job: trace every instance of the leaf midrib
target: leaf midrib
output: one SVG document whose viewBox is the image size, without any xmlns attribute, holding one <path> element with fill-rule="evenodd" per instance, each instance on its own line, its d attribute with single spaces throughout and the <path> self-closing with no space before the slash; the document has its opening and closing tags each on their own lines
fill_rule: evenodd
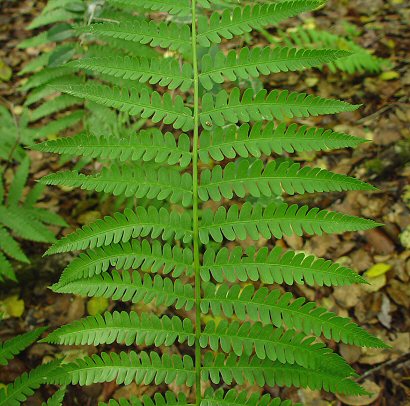
<svg viewBox="0 0 410 406">
<path fill-rule="evenodd" d="M 240 59 L 236 59 L 236 65 L 225 66 L 220 68 L 217 68 L 202 72 L 199 76 L 201 77 L 205 76 L 209 76 L 215 73 L 217 73 L 231 70 L 235 71 L 236 69 L 247 68 L 252 66 L 256 67 L 259 65 L 268 65 L 272 63 L 284 63 L 290 61 L 303 61 L 317 60 L 317 56 L 316 58 L 312 56 L 308 57 L 308 56 L 304 57 L 296 58 L 297 54 L 296 54 L 291 58 L 286 58 L 263 60 L 258 60 L 254 62 L 245 63 L 241 63 Z M 237 58 L 241 55 L 239 54 Z M 268 66 L 269 70 L 271 68 Z M 248 55 L 251 56 L 251 54 Z M 293 48 L 288 48 L 291 49 Z"/>
<path fill-rule="evenodd" d="M 324 171 L 320 171 L 315 174 L 315 176 L 307 174 L 305 174 L 302 176 L 290 176 L 286 174 L 278 175 L 280 174 L 274 175 L 265 176 L 263 172 L 259 175 L 244 177 L 245 178 L 222 179 L 217 181 L 211 182 L 204 184 L 199 187 L 205 189 L 209 187 L 214 187 L 219 185 L 230 184 L 243 184 L 250 181 L 255 181 L 257 185 L 259 183 L 256 181 L 264 182 L 268 182 L 277 181 L 281 186 L 284 181 L 318 182 L 322 182 L 326 183 L 330 182 L 338 184 L 357 185 L 362 184 L 362 186 L 365 186 L 364 182 L 357 179 L 342 175 L 340 175 L 343 179 L 333 179 L 340 177 L 336 174 L 331 172 L 325 171 L 326 174 L 330 174 L 333 176 L 328 179 L 321 179 L 317 176 Z M 287 169 L 291 169 L 290 165 Z M 278 166 L 276 170 L 279 168 Z M 301 169 L 297 170 L 300 171 Z"/>
<path fill-rule="evenodd" d="M 294 309 L 287 307 L 282 307 L 277 303 L 268 303 L 260 302 L 249 300 L 244 300 L 239 297 L 235 299 L 231 299 L 226 297 L 215 296 L 210 298 L 205 296 L 206 300 L 210 301 L 225 302 L 232 303 L 233 308 L 235 308 L 234 303 L 238 302 L 245 305 L 255 305 L 263 307 L 272 308 L 279 310 L 279 312 L 288 312 L 297 315 L 301 321 L 304 317 L 308 317 L 313 320 L 320 322 L 322 334 L 324 330 L 323 325 L 327 324 L 335 328 L 335 330 L 339 332 L 345 330 L 343 329 L 348 329 L 351 334 L 357 333 L 359 335 L 362 331 L 357 331 L 357 326 L 350 322 L 340 326 L 336 323 L 334 323 L 333 319 L 338 319 L 339 315 L 333 314 L 331 319 L 325 319 L 311 314 L 312 311 L 318 307 L 312 309 L 308 312 L 303 312 L 298 309 Z M 285 323 L 282 319 L 282 324 L 286 324 Z M 219 307 L 223 309 L 223 305 Z M 328 312 L 326 310 L 325 316 Z M 290 306 L 294 304 L 292 303 Z"/>
</svg>

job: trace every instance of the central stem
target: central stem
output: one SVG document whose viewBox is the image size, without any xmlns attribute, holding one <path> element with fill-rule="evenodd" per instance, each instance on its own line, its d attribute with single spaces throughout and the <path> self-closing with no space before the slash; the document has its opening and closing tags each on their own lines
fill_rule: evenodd
<svg viewBox="0 0 410 406">
<path fill-rule="evenodd" d="M 193 62 L 194 84 L 194 122 L 193 143 L 192 156 L 193 168 L 192 172 L 193 184 L 193 237 L 194 259 L 195 283 L 195 309 L 196 313 L 195 328 L 195 366 L 196 400 L 196 405 L 199 406 L 201 402 L 201 349 L 199 341 L 201 334 L 201 289 L 200 266 L 199 237 L 199 218 L 198 195 L 198 161 L 199 117 L 199 88 L 197 50 L 197 32 L 196 9 L 196 0 L 192 0 L 192 52 Z"/>
</svg>

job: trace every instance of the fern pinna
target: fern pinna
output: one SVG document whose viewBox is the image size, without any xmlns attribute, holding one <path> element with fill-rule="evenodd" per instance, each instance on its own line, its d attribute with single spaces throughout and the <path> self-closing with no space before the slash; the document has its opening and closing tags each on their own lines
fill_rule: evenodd
<svg viewBox="0 0 410 406">
<path fill-rule="evenodd" d="M 61 361 L 55 360 L 39 366 L 19 376 L 12 382 L 0 388 L 0 406 L 18 406 L 34 393 L 40 386 L 47 383 L 47 379 L 56 371 Z M 6 367 L 12 359 L 36 341 L 47 328 L 38 328 L 33 330 L 9 339 L 0 343 L 0 366 Z M 43 403 L 43 406 L 58 406 L 62 404 L 62 399 L 64 396 L 64 388 L 60 388 L 53 396 L 48 399 L 47 403 Z M 1 321 L 2 315 L 0 316 Z"/>
<path fill-rule="evenodd" d="M 289 119 L 352 111 L 359 107 L 342 101 L 283 90 L 241 90 L 236 85 L 253 77 L 323 65 L 348 55 L 345 51 L 283 48 L 245 48 L 225 53 L 221 43 L 322 6 L 323 0 L 292 0 L 235 6 L 233 1 L 213 0 L 134 1 L 109 0 L 112 19 L 77 29 L 82 38 L 111 48 L 95 45 L 91 54 L 73 63 L 95 78 L 82 84 L 61 81 L 54 86 L 62 92 L 116 109 L 145 123 L 146 129 L 126 136 L 81 134 L 73 138 L 48 141 L 37 146 L 41 151 L 99 158 L 110 162 L 96 174 L 65 172 L 48 175 L 42 182 L 135 197 L 138 205 L 99 220 L 61 239 L 48 250 L 47 254 L 84 250 L 64 271 L 59 282 L 52 287 L 55 292 L 110 298 L 122 302 L 156 304 L 155 312 L 115 311 L 83 319 L 53 331 L 45 340 L 51 343 L 99 345 L 117 343 L 135 348 L 119 352 L 103 352 L 62 366 L 48 381 L 52 383 L 85 385 L 115 380 L 119 384 L 152 384 L 177 388 L 181 393 L 166 392 L 150 398 L 110 401 L 108 405 L 291 405 L 255 389 L 270 386 L 294 386 L 358 396 L 367 393 L 355 380 L 355 371 L 320 339 L 368 347 L 385 347 L 383 342 L 352 322 L 274 285 L 278 284 L 345 285 L 367 282 L 351 269 L 311 256 L 275 247 L 255 249 L 251 243 L 263 237 L 273 242 L 285 236 L 366 230 L 379 225 L 373 221 L 317 208 L 286 204 L 277 196 L 329 191 L 374 190 L 367 183 L 322 169 L 303 167 L 287 158 L 265 159 L 273 154 L 358 146 L 363 140 L 326 129 L 284 123 Z M 236 242 L 236 248 L 222 246 L 224 241 Z"/>
</svg>

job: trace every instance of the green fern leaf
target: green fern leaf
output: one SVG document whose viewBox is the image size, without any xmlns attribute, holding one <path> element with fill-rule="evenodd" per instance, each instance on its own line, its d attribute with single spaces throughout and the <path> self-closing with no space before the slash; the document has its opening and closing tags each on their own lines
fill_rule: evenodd
<svg viewBox="0 0 410 406">
<path fill-rule="evenodd" d="M 0 249 L 10 257 L 22 262 L 26 263 L 30 262 L 18 243 L 9 233 L 5 228 L 0 226 Z"/>
<path fill-rule="evenodd" d="M 181 66 L 178 60 L 173 58 L 157 59 L 151 59 L 131 57 L 129 56 L 112 58 L 112 56 L 104 58 L 86 58 L 75 62 L 76 67 L 114 76 L 131 81 L 137 81 L 141 83 L 149 83 L 153 85 L 157 84 L 161 86 L 165 86 L 172 90 L 179 88 L 184 92 L 190 89 L 192 82 L 192 65 L 185 63 Z"/>
<path fill-rule="evenodd" d="M 8 259 L 6 258 L 4 254 L 0 251 L 0 281 L 3 281 L 5 277 L 6 278 L 11 279 L 9 280 L 17 281 L 17 279 L 12 266 Z"/>
<path fill-rule="evenodd" d="M 163 304 L 168 307 L 173 305 L 177 309 L 183 308 L 188 311 L 192 309 L 194 305 L 194 298 L 193 287 L 188 284 L 184 284 L 179 278 L 174 282 L 168 278 L 164 278 L 157 274 L 152 278 L 149 274 L 144 274 L 143 279 L 138 271 L 118 273 L 117 271 L 113 271 L 111 275 L 107 273 L 95 276 L 85 279 L 79 279 L 63 284 L 58 283 L 52 286 L 53 291 L 60 293 L 70 293 L 82 296 L 112 298 L 113 300 L 130 301 L 135 304 L 142 301 L 147 304 L 152 302 L 155 299 L 157 307 Z"/>
<path fill-rule="evenodd" d="M 353 270 L 328 260 L 289 250 L 285 251 L 278 245 L 272 250 L 264 247 L 256 251 L 255 247 L 248 247 L 244 253 L 240 247 L 234 247 L 231 251 L 224 247 L 217 252 L 211 248 L 205 251 L 201 268 L 201 279 L 207 282 L 212 278 L 219 282 L 227 281 L 234 282 L 260 281 L 265 284 L 285 283 L 289 285 L 293 283 L 324 286 L 340 286 L 368 282 Z"/>
<path fill-rule="evenodd" d="M 306 206 L 302 206 L 272 203 L 265 208 L 247 202 L 240 208 L 236 205 L 231 206 L 228 211 L 222 206 L 214 213 L 209 209 L 204 211 L 199 233 L 200 239 L 203 244 L 207 244 L 210 236 L 214 241 L 222 242 L 224 237 L 231 242 L 236 239 L 243 240 L 248 236 L 254 240 L 258 240 L 261 235 L 269 240 L 272 236 L 279 239 L 286 235 L 303 235 L 303 231 L 310 235 L 320 235 L 324 233 L 339 233 L 350 231 L 366 230 L 380 225 L 374 221 L 316 208 L 310 209 Z"/>
<path fill-rule="evenodd" d="M 12 383 L 3 388 L 0 389 L 0 406 L 18 406 L 30 396 L 34 394 L 34 391 L 47 382 L 47 379 L 51 376 L 58 370 L 60 362 L 58 361 L 54 361 L 49 363 L 41 365 L 28 373 L 24 373 L 20 376 Z"/>
<path fill-rule="evenodd" d="M 202 348 L 210 348 L 214 351 L 218 351 L 219 347 L 227 354 L 233 353 L 238 356 L 252 356 L 255 350 L 256 358 L 263 359 L 277 360 L 282 363 L 297 364 L 306 368 L 326 370 L 331 374 L 344 378 L 355 374 L 354 370 L 342 358 L 320 343 L 312 344 L 315 338 L 308 338 L 304 334 L 289 330 L 285 331 L 281 328 L 276 329 L 270 325 L 263 326 L 260 322 L 253 324 L 246 322 L 242 324 L 236 321 L 222 320 L 218 325 L 212 320 L 206 324 L 199 342 Z"/>
<path fill-rule="evenodd" d="M 206 163 L 209 163 L 211 158 L 217 161 L 223 161 L 225 158 L 232 159 L 238 156 L 245 158 L 250 156 L 259 157 L 264 154 L 269 156 L 273 152 L 280 154 L 284 151 L 289 153 L 309 151 L 316 151 L 350 147 L 356 147 L 362 143 L 367 142 L 364 139 L 320 128 L 310 128 L 306 126 L 298 126 L 294 124 L 287 126 L 283 123 L 275 127 L 274 123 L 270 123 L 263 127 L 262 123 L 258 123 L 251 127 L 247 124 L 244 124 L 238 128 L 233 125 L 226 128 L 217 127 L 211 131 L 204 131 L 201 133 L 199 155 L 201 160 Z"/>
<path fill-rule="evenodd" d="M 207 90 L 211 90 L 214 83 L 223 84 L 225 77 L 230 81 L 235 81 L 238 79 L 248 79 L 279 72 L 295 71 L 310 67 L 320 66 L 321 65 L 349 55 L 347 51 L 325 49 L 321 50 L 301 49 L 282 47 L 277 47 L 273 48 L 267 47 L 262 48 L 258 47 L 250 49 L 246 47 L 237 52 L 232 50 L 226 55 L 220 51 L 215 55 L 205 54 L 202 59 L 202 68 L 199 77 L 200 82 Z"/>
<path fill-rule="evenodd" d="M 139 91 L 135 89 L 121 89 L 117 87 L 112 88 L 98 84 L 73 85 L 67 84 L 53 85 L 58 90 L 77 97 L 83 98 L 108 107 L 112 107 L 129 114 L 140 116 L 143 118 L 151 118 L 154 123 L 162 121 L 166 124 L 173 124 L 174 128 L 187 131 L 193 128 L 193 119 L 191 109 L 185 106 L 182 97 L 177 95 L 173 98 L 168 92 L 163 96 L 156 92 L 150 93 L 146 88 Z"/>
<path fill-rule="evenodd" d="M 43 9 L 41 14 L 46 14 L 46 13 L 56 9 L 69 7 L 71 3 L 72 4 L 77 5 L 82 2 L 80 1 L 82 0 L 76 1 L 78 0 L 49 0 Z"/>
<path fill-rule="evenodd" d="M 0 365 L 6 366 L 9 361 L 16 355 L 25 349 L 38 339 L 42 333 L 47 329 L 45 328 L 40 328 L 10 339 L 0 344 Z"/>
<path fill-rule="evenodd" d="M 285 33 L 279 32 L 282 40 L 289 46 L 308 47 L 312 48 L 323 47 L 340 48 L 349 51 L 351 55 L 348 55 L 335 61 L 327 63 L 332 72 L 339 70 L 352 74 L 356 72 L 362 72 L 367 71 L 376 73 L 381 71 L 384 67 L 389 65 L 389 61 L 374 56 L 367 50 L 356 44 L 352 41 L 329 32 L 321 30 L 302 28 L 299 28 Z"/>
<path fill-rule="evenodd" d="M 230 39 L 237 35 L 241 35 L 254 29 L 276 24 L 288 18 L 299 14 L 303 12 L 313 10 L 323 4 L 323 0 L 292 0 L 271 4 L 240 7 L 235 8 L 233 11 L 225 10 L 222 15 L 216 12 L 212 14 L 209 20 L 204 16 L 199 16 L 198 21 L 198 41 L 201 46 L 208 47 L 213 43 L 220 43 L 222 38 Z"/>
<path fill-rule="evenodd" d="M 182 392 L 176 395 L 168 390 L 164 395 L 157 393 L 155 393 L 153 400 L 146 395 L 142 396 L 142 400 L 138 399 L 132 395 L 130 399 L 121 398 L 119 401 L 112 399 L 107 403 L 100 402 L 98 406 L 196 406 L 193 404 L 188 402 L 186 397 Z"/>
<path fill-rule="evenodd" d="M 273 324 L 278 327 L 285 323 L 288 328 L 295 328 L 301 330 L 306 334 L 313 333 L 317 335 L 323 334 L 325 338 L 354 345 L 378 348 L 387 348 L 384 343 L 354 323 L 348 318 L 344 318 L 317 306 L 312 302 L 305 303 L 303 296 L 293 301 L 293 295 L 288 292 L 283 294 L 278 290 L 269 291 L 266 287 L 256 290 L 251 284 L 242 289 L 240 285 L 235 285 L 230 288 L 225 283 L 217 287 L 209 282 L 205 288 L 205 294 L 201 304 L 202 312 L 208 313 L 210 308 L 215 316 L 219 316 L 223 312 L 228 318 L 235 314 L 241 321 L 248 317 L 255 321 L 261 320 L 265 324 Z"/>
<path fill-rule="evenodd" d="M 342 101 L 330 99 L 325 99 L 318 96 L 309 95 L 302 93 L 274 90 L 269 93 L 264 89 L 255 94 L 253 90 L 249 88 L 241 95 L 239 88 L 234 88 L 229 95 L 225 90 L 220 91 L 215 98 L 209 93 L 204 94 L 202 101 L 202 111 L 200 118 L 203 128 L 208 129 L 214 126 L 223 126 L 227 123 L 236 123 L 240 121 L 245 122 L 277 119 L 282 121 L 286 118 L 316 116 L 324 114 L 331 114 L 356 110 L 359 106 L 350 104 Z"/>
<path fill-rule="evenodd" d="M 182 51 L 189 49 L 191 47 L 190 30 L 189 25 L 173 23 L 167 23 L 163 22 L 159 24 L 152 21 L 136 20 L 138 21 L 126 21 L 119 24 L 109 22 L 96 24 L 85 27 L 79 27 L 78 31 L 83 32 L 87 32 L 104 39 L 109 42 L 111 38 L 125 40 L 128 42 L 136 42 L 142 44 L 147 44 L 153 47 L 158 47 Z"/>
<path fill-rule="evenodd" d="M 1 224 L 13 231 L 14 234 L 29 241 L 42 242 L 54 242 L 55 240 L 54 234 L 49 230 L 40 222 L 35 220 L 24 208 L 16 206 L 14 207 L 10 207 L 0 206 L 0 224 Z"/>
<path fill-rule="evenodd" d="M 34 110 L 30 111 L 30 122 L 34 122 L 52 114 L 63 111 L 71 107 L 82 103 L 82 100 L 79 98 L 67 94 L 65 95 L 60 95 L 53 99 L 47 101 Z"/>
<path fill-rule="evenodd" d="M 204 366 L 202 369 L 202 380 L 211 380 L 214 384 L 218 384 L 222 381 L 229 385 L 235 381 L 239 385 L 246 383 L 263 387 L 265 384 L 271 386 L 291 386 L 308 388 L 314 390 L 319 390 L 324 389 L 329 392 L 338 393 L 349 395 L 367 395 L 368 393 L 358 384 L 352 380 L 347 378 L 341 380 L 339 376 L 334 376 L 330 375 L 325 371 L 301 367 L 296 364 L 284 364 L 267 360 L 260 360 L 256 357 L 251 358 L 245 356 L 238 358 L 233 355 L 227 357 L 222 354 L 214 355 L 208 352 L 204 358 Z"/>
<path fill-rule="evenodd" d="M 128 353 L 122 352 L 120 354 L 114 353 L 104 353 L 90 357 L 62 366 L 57 372 L 48 378 L 49 383 L 60 384 L 66 384 L 70 383 L 74 384 L 87 385 L 94 383 L 98 383 L 115 381 L 118 384 L 129 384 L 135 381 L 138 384 L 143 383 L 147 385 L 151 383 L 160 384 L 164 382 L 168 384 L 175 382 L 175 384 L 191 386 L 194 384 L 195 378 L 192 359 L 186 355 L 181 359 L 180 356 L 164 354 L 162 357 L 155 352 L 148 353 L 144 352 L 137 353 L 132 351 Z"/>
<path fill-rule="evenodd" d="M 181 319 L 174 315 L 171 319 L 167 316 L 160 317 L 147 313 L 143 313 L 139 316 L 136 312 L 120 312 L 109 313 L 107 312 L 103 315 L 91 316 L 64 326 L 54 331 L 41 341 L 45 342 L 66 345 L 90 345 L 111 344 L 115 342 L 124 344 L 128 346 L 135 344 L 160 347 L 161 345 L 170 346 L 176 342 L 182 343 L 187 342 L 188 345 L 192 346 L 195 340 L 193 324 L 190 319 Z"/>
<path fill-rule="evenodd" d="M 7 201 L 9 206 L 16 206 L 19 202 L 22 196 L 24 187 L 26 184 L 29 173 L 30 161 L 27 156 L 20 164 L 18 168 L 15 173 L 14 177 L 9 190 L 8 197 Z"/>
<path fill-rule="evenodd" d="M 192 237 L 192 233 L 190 229 L 191 216 L 187 213 L 180 214 L 174 211 L 170 212 L 163 208 L 157 209 L 151 206 L 146 209 L 142 207 L 137 207 L 135 211 L 127 209 L 122 213 L 117 213 L 112 217 L 108 216 L 82 228 L 58 241 L 45 253 L 48 255 L 64 252 L 79 250 L 104 246 L 108 246 L 112 243 L 127 242 L 132 238 L 140 236 L 144 237 L 150 234 L 153 239 L 161 236 L 162 240 L 167 240 L 173 237 L 178 240 L 181 239 L 185 242 L 191 241 Z"/>
<path fill-rule="evenodd" d="M 245 391 L 239 393 L 236 391 L 231 389 L 225 393 L 222 389 L 214 390 L 212 388 L 208 388 L 205 392 L 204 397 L 201 403 L 201 406 L 303 406 L 300 404 L 294 404 L 289 400 L 282 401 L 280 398 L 271 398 L 269 394 L 261 395 L 254 393 L 249 396 L 249 392 Z"/>
<path fill-rule="evenodd" d="M 185 273 L 188 276 L 193 276 L 193 271 L 192 266 L 193 254 L 190 248 L 182 248 L 168 244 L 161 245 L 159 241 L 152 241 L 152 243 L 145 239 L 140 242 L 136 240 L 120 244 L 112 244 L 108 246 L 94 249 L 82 254 L 71 262 L 64 271 L 59 282 L 63 284 L 76 279 L 87 278 L 106 272 L 111 266 L 118 270 L 140 269 L 145 272 L 158 273 L 161 269 L 161 273 L 165 275 L 171 273 L 173 277 L 178 277 Z"/>
<path fill-rule="evenodd" d="M 191 6 L 188 0 L 172 0 L 171 2 L 167 0 L 109 0 L 109 4 L 113 6 L 127 7 L 132 8 L 140 7 L 147 10 L 152 11 L 166 12 L 173 15 L 187 16 L 191 14 Z"/>
<path fill-rule="evenodd" d="M 140 58 L 153 59 L 159 59 L 161 55 L 157 52 L 155 48 L 136 42 L 131 42 L 123 39 L 110 37 L 107 43 L 104 46 L 91 44 L 86 56 L 91 58 L 94 57 L 100 58 L 117 56 L 122 57 L 126 56 L 131 56 Z"/>
<path fill-rule="evenodd" d="M 24 103 L 24 106 L 29 106 L 42 100 L 42 99 L 46 99 L 50 96 L 57 94 L 56 90 L 53 87 L 53 83 L 58 83 L 62 82 L 66 83 L 69 82 L 73 84 L 83 84 L 83 79 L 72 74 L 66 74 L 51 80 L 44 84 L 29 90 L 31 92 L 28 94 Z"/>
<path fill-rule="evenodd" d="M 187 166 L 191 163 L 190 142 L 189 137 L 185 134 L 179 134 L 177 143 L 173 134 L 169 132 L 164 134 L 160 131 L 154 128 L 147 130 L 141 130 L 137 136 L 131 133 L 125 137 L 106 136 L 102 137 L 81 133 L 72 137 L 61 138 L 51 141 L 46 141 L 31 147 L 38 151 L 96 158 L 124 161 L 129 160 L 136 161 L 141 160 L 145 162 L 153 161 L 157 163 L 166 163 L 170 165 L 179 164 L 182 168 Z"/>
<path fill-rule="evenodd" d="M 61 118 L 54 120 L 47 124 L 34 130 L 34 139 L 45 138 L 51 135 L 55 135 L 60 133 L 65 130 L 75 125 L 84 118 L 84 110 L 79 110 L 68 114 Z"/>
<path fill-rule="evenodd" d="M 48 67 L 38 72 L 30 77 L 27 82 L 19 88 L 23 91 L 27 91 L 33 88 L 37 88 L 46 84 L 58 78 L 61 78 L 71 74 L 75 71 L 73 66 L 63 66 L 59 67 Z"/>
<path fill-rule="evenodd" d="M 64 397 L 66 392 L 66 388 L 64 387 L 62 387 L 51 396 L 47 401 L 48 402 L 43 402 L 42 406 L 62 406 L 63 404 Z"/>
<path fill-rule="evenodd" d="M 18 74 L 20 76 L 27 74 L 32 73 L 48 65 L 50 57 L 50 53 L 44 53 L 42 54 L 41 54 L 37 57 L 33 59 L 28 63 L 20 71 Z"/>
<path fill-rule="evenodd" d="M 65 8 L 58 8 L 45 13 L 41 14 L 32 21 L 27 27 L 27 29 L 32 30 L 48 25 L 53 24 L 59 22 L 70 20 L 74 20 L 78 19 L 81 15 L 64 9 Z"/>
<path fill-rule="evenodd" d="M 123 195 L 127 197 L 143 198 L 163 200 L 168 199 L 172 203 L 181 203 L 185 207 L 189 206 L 192 202 L 192 190 L 191 192 L 192 179 L 191 175 L 187 173 L 181 174 L 177 169 L 170 167 L 158 167 L 153 165 L 145 164 L 142 166 L 135 165 L 131 166 L 120 166 L 113 164 L 108 168 L 104 168 L 96 175 L 87 176 L 76 171 L 71 171 L 57 172 L 46 176 L 41 179 L 41 183 L 48 185 L 61 185 L 71 187 L 79 187 L 85 190 L 93 190 L 99 192 L 109 193 L 115 196 Z"/>
<path fill-rule="evenodd" d="M 290 195 L 329 191 L 370 190 L 376 190 L 373 186 L 354 178 L 338 174 L 319 168 L 301 167 L 300 164 L 289 161 L 282 162 L 270 161 L 265 167 L 262 160 L 250 161 L 245 159 L 240 161 L 228 163 L 223 169 L 218 165 L 211 170 L 204 170 L 201 175 L 201 182 L 198 192 L 199 198 L 205 201 L 210 200 L 219 201 L 223 198 L 232 199 L 234 195 L 244 197 L 248 194 L 255 197 L 264 196 L 268 197 L 281 195 L 285 192 Z"/>
</svg>

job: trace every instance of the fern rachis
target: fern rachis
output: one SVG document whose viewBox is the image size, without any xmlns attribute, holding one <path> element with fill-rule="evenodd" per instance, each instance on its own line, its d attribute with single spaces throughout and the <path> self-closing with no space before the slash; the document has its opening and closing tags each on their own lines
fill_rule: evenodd
<svg viewBox="0 0 410 406">
<path fill-rule="evenodd" d="M 84 227 L 58 241 L 47 253 L 87 250 L 68 266 L 52 289 L 57 292 L 109 298 L 130 303 L 165 305 L 173 316 L 152 313 L 108 312 L 101 316 L 89 317 L 60 328 L 49 335 L 46 341 L 61 344 L 111 344 L 171 346 L 178 342 L 194 348 L 188 354 L 170 356 L 166 351 L 103 353 L 62 366 L 49 382 L 61 384 L 105 382 L 186 385 L 185 393 L 155 396 L 159 404 L 203 405 L 283 404 L 269 396 L 203 388 L 203 383 L 295 386 L 346 394 L 362 395 L 366 392 L 353 380 L 355 373 L 345 361 L 319 341 L 320 337 L 350 344 L 384 348 L 384 343 L 351 321 L 273 287 L 275 283 L 337 286 L 367 282 L 352 270 L 319 258 L 281 249 L 225 248 L 223 242 L 274 237 L 279 240 L 285 235 L 317 235 L 369 229 L 379 224 L 373 221 L 326 210 L 271 201 L 266 205 L 261 198 L 326 191 L 373 190 L 371 185 L 356 179 L 316 168 L 302 167 L 287 159 L 265 160 L 273 153 L 318 150 L 358 146 L 363 140 L 329 130 L 279 123 L 285 119 L 351 111 L 359 107 L 344 102 L 296 92 L 241 89 L 228 85 L 233 81 L 281 71 L 298 70 L 334 61 L 348 54 L 335 50 L 296 50 L 288 48 L 250 50 L 246 48 L 225 55 L 220 42 L 323 5 L 321 0 L 289 0 L 277 3 L 232 8 L 224 0 L 180 0 L 173 2 L 112 0 L 109 4 L 120 9 L 119 22 L 95 23 L 77 30 L 116 48 L 116 59 L 109 59 L 100 48 L 94 50 L 102 56 L 87 56 L 71 65 L 91 72 L 95 80 L 84 85 L 63 80 L 54 85 L 58 90 L 120 111 L 148 123 L 148 128 L 125 136 L 81 134 L 71 138 L 45 142 L 35 147 L 41 151 L 83 155 L 112 162 L 99 173 L 90 175 L 74 172 L 53 173 L 42 180 L 45 184 L 68 185 L 137 199 L 137 207 L 113 214 Z M 168 61 L 121 55 L 119 41 L 170 50 Z M 172 21 L 158 22 L 124 14 L 128 10 L 145 11 L 158 10 L 169 13 Z M 107 76 L 124 81 L 120 87 L 101 83 Z M 232 200 L 236 195 L 239 202 L 206 204 L 210 201 Z M 217 8 L 208 19 L 207 11 L 210 7 Z M 214 84 L 224 85 L 223 90 L 214 90 Z M 151 124 L 160 122 L 161 128 L 149 128 Z M 216 43 L 216 54 L 209 48 Z M 240 199 L 254 198 L 254 203 Z"/>
</svg>

